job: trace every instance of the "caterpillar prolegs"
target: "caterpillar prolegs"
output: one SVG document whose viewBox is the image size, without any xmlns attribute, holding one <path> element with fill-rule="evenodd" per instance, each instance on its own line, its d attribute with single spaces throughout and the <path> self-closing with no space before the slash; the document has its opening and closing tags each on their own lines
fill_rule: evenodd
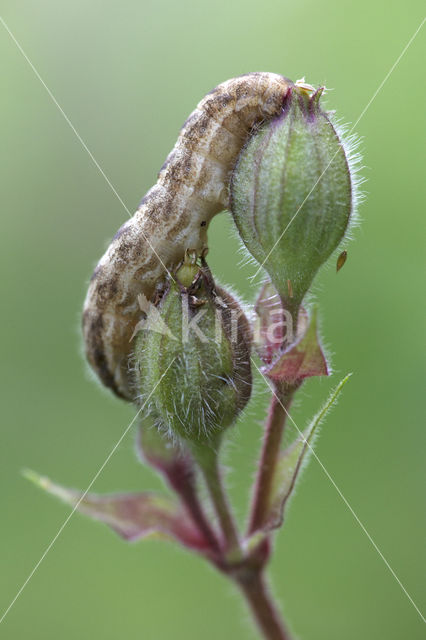
<svg viewBox="0 0 426 640">
<path fill-rule="evenodd" d="M 153 294 L 156 286 L 183 258 L 187 249 L 201 254 L 207 246 L 207 230 L 211 218 L 228 207 L 228 186 L 233 167 L 254 126 L 279 115 L 292 82 L 278 74 L 258 72 L 231 79 L 219 85 L 204 97 L 183 125 L 177 141 L 159 173 L 157 183 L 146 193 L 133 217 L 120 228 L 93 272 L 84 305 L 83 318 L 83 333 L 88 361 L 102 382 L 119 396 L 132 401 L 133 395 L 129 358 L 132 350 L 131 338 L 135 327 L 140 318 L 137 296 L 142 293 L 149 299 Z"/>
</svg>

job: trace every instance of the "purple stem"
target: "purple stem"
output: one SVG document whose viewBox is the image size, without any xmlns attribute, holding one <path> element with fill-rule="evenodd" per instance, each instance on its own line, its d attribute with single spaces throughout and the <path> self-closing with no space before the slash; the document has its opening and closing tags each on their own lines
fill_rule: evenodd
<svg viewBox="0 0 426 640">
<path fill-rule="evenodd" d="M 167 473 L 167 478 L 171 487 L 179 496 L 181 500 L 191 517 L 194 523 L 203 535 L 213 551 L 217 554 L 220 552 L 220 546 L 216 534 L 207 519 L 199 499 L 195 485 L 193 472 L 188 470 L 183 464 L 181 469 L 176 464 L 175 468 Z"/>
<path fill-rule="evenodd" d="M 256 481 L 255 483 L 248 533 L 251 534 L 262 528 L 266 520 L 269 504 L 269 500 L 275 469 L 279 458 L 281 442 L 288 409 L 291 403 L 295 388 L 288 388 L 283 392 L 279 394 L 278 389 L 272 397 L 267 420 L 265 433 Z"/>
<path fill-rule="evenodd" d="M 237 582 L 241 590 L 245 597 L 251 612 L 261 632 L 266 640 L 290 640 L 290 636 L 285 628 L 278 612 L 272 600 L 263 576 L 261 572 L 254 572 L 238 579 Z"/>
</svg>

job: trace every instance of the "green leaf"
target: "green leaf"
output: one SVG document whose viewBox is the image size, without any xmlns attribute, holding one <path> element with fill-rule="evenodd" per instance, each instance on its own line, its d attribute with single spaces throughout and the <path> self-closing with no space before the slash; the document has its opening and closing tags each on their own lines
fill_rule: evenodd
<svg viewBox="0 0 426 640">
<path fill-rule="evenodd" d="M 270 497 L 268 515 L 263 529 L 267 531 L 280 527 L 283 521 L 285 508 L 289 499 L 295 488 L 296 482 L 312 451 L 312 447 L 320 425 L 329 411 L 336 403 L 339 395 L 351 374 L 348 374 L 335 388 L 324 405 L 304 432 L 299 434 L 296 440 L 286 449 L 282 453 L 275 470 Z"/>
<path fill-rule="evenodd" d="M 97 495 L 63 487 L 40 475 L 28 469 L 24 474 L 29 480 L 52 495 L 57 497 L 70 506 L 94 519 L 106 524 L 127 541 L 135 541 L 148 536 L 155 536 L 180 542 L 183 546 L 202 552 L 209 547 L 207 542 L 184 510 L 169 497 L 149 492 L 139 493 Z"/>
</svg>

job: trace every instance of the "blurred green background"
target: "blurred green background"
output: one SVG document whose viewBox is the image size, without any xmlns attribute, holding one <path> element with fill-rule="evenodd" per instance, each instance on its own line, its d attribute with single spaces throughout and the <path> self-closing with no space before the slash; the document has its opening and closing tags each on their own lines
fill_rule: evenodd
<svg viewBox="0 0 426 640">
<path fill-rule="evenodd" d="M 2 160 L 1 313 L 2 358 L 0 609 L 5 610 L 70 511 L 29 484 L 19 473 L 28 466 L 66 485 L 85 488 L 133 416 L 132 408 L 106 394 L 90 381 L 81 353 L 79 317 L 88 277 L 110 238 L 126 218 L 126 213 L 5 29 L 0 27 Z M 174 143 L 181 124 L 205 92 L 227 78 L 253 70 L 269 70 L 330 87 L 326 105 L 353 124 L 422 20 L 422 2 L 335 2 L 254 0 L 173 2 L 27 1 L 4 2 L 2 16 L 131 211 L 135 209 Z M 348 262 L 337 278 L 332 267 L 321 272 L 316 290 L 321 307 L 323 335 L 333 354 L 334 378 L 308 383 L 293 414 L 301 427 L 326 396 L 330 387 L 349 370 L 355 372 L 339 405 L 328 419 L 317 448 L 318 456 L 418 606 L 424 607 L 424 452 L 423 332 L 424 290 L 422 283 L 425 184 L 420 140 L 424 114 L 420 59 L 425 52 L 425 30 L 416 38 L 355 129 L 363 139 L 367 199 L 360 211 L 363 222 L 349 248 Z M 230 586 L 200 560 L 166 543 L 150 541 L 128 546 L 104 527 L 75 514 L 1 625 L 0 636 L 8 639 L 141 638 L 145 640 L 252 638 L 247 614 Z M 316 461 L 310 462 L 279 538 L 270 576 L 289 622 L 300 640 L 416 640 L 424 637 L 423 621 Z M 248 487 L 261 434 L 260 420 L 267 397 L 259 380 L 255 400 L 228 449 L 229 480 L 239 517 L 244 518 Z M 216 274 L 251 300 L 255 291 L 246 280 L 254 267 L 240 267 L 236 239 L 226 214 L 215 219 L 210 237 L 211 265 Z M 95 491 L 156 489 L 162 482 L 136 462 L 130 433 L 96 482 Z"/>
</svg>

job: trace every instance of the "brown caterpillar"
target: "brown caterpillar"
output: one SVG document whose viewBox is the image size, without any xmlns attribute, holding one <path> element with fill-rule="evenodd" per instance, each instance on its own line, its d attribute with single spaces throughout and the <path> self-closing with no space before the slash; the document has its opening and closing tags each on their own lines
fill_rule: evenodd
<svg viewBox="0 0 426 640">
<path fill-rule="evenodd" d="M 167 269 L 173 269 L 183 258 L 186 250 L 194 250 L 200 255 L 207 245 L 207 228 L 212 217 L 228 207 L 228 185 L 235 162 L 252 129 L 256 124 L 279 115 L 292 81 L 276 74 L 260 72 L 244 75 L 224 82 L 207 94 L 185 122 L 175 145 L 160 171 L 157 182 L 146 194 L 134 216 L 120 228 L 93 273 L 84 305 L 83 320 L 83 333 L 88 361 L 103 383 L 119 396 L 129 400 L 133 399 L 131 375 L 129 368 L 129 356 L 132 350 L 131 337 L 141 314 L 137 301 L 138 294 L 143 293 L 148 299 L 153 295 L 156 285 L 163 280 Z"/>
</svg>

